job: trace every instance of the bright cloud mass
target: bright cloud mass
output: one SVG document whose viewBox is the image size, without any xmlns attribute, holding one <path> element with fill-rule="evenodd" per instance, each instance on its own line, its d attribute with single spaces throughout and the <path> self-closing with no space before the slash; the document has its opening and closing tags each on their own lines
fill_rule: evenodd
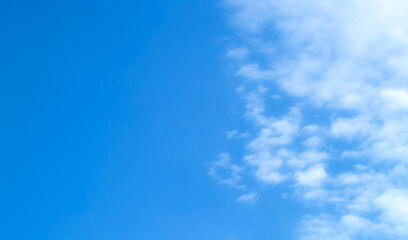
<svg viewBox="0 0 408 240">
<path fill-rule="evenodd" d="M 241 116 L 254 125 L 245 134 L 244 155 L 231 157 L 226 153 L 221 154 L 218 162 L 213 163 L 210 172 L 219 182 L 233 186 L 244 186 L 248 177 L 255 179 L 259 186 L 285 184 L 290 194 L 311 206 L 329 205 L 331 210 L 305 216 L 299 223 L 297 238 L 302 240 L 407 239 L 408 233 L 408 19 L 408 1 L 400 0 L 309 0 L 225 0 L 223 4 L 231 27 L 236 31 L 234 47 L 227 50 L 226 55 L 234 66 L 237 91 L 247 111 Z M 236 201 L 254 203 L 255 198 L 261 199 L 263 194 L 256 189 L 250 189 Z M 270 101 L 291 103 L 283 114 L 274 114 Z M 228 133 L 228 138 L 241 135 L 235 130 Z M 223 176 L 217 173 L 223 169 L 229 171 Z M 243 172 L 250 173 L 242 178 Z"/>
</svg>

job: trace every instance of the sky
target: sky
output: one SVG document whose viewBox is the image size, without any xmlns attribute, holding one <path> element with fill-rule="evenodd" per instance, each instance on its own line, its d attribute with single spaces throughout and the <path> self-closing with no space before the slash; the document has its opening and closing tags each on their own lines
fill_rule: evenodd
<svg viewBox="0 0 408 240">
<path fill-rule="evenodd" d="M 163 240 L 303 240 L 406 239 L 408 234 L 408 72 L 405 67 L 408 62 L 408 3 L 403 0 L 236 0 L 68 1 L 5 1 L 0 2 L 0 108 L 2 112 L 0 134 L 0 187 L 1 239 L 82 240 Z"/>
</svg>

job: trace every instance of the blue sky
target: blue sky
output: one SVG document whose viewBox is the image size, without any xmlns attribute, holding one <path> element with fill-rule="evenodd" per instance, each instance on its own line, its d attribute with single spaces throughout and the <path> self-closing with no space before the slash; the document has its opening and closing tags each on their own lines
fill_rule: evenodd
<svg viewBox="0 0 408 240">
<path fill-rule="evenodd" d="M 229 34 L 217 1 L 84 1 L 55 2 L 51 1 L 2 1 L 1 6 L 1 101 L 2 116 L 1 141 L 1 224 L 0 239 L 11 239 L 233 239 L 236 234 L 251 235 L 258 217 L 273 223 L 279 219 L 271 206 L 259 216 L 255 217 L 254 208 L 241 207 L 235 201 L 236 193 L 218 185 L 208 175 L 208 163 L 216 159 L 219 152 L 232 147 L 225 139 L 225 132 L 231 129 L 231 125 L 241 124 L 231 112 L 239 104 L 225 70 L 224 51 L 226 47 L 224 39 Z M 259 228 L 264 232 L 273 232 L 277 230 Z"/>
<path fill-rule="evenodd" d="M 298 239 L 302 240 L 405 239 L 408 234 L 408 127 L 408 73 L 405 66 L 408 62 L 408 4 L 399 0 L 368 0 L 354 1 L 314 0 L 306 2 L 301 0 L 147 1 L 79 1 L 59 2 L 1 1 L 0 6 L 1 35 L 0 40 L 0 102 L 2 113 L 0 135 L 1 239 L 100 240 L 120 239 L 167 240 L 243 240 Z"/>
</svg>

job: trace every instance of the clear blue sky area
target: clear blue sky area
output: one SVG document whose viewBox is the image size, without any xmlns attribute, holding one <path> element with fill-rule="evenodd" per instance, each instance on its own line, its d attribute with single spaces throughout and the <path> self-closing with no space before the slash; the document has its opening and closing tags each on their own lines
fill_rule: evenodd
<svg viewBox="0 0 408 240">
<path fill-rule="evenodd" d="M 225 39 L 230 31 L 219 3 L 211 0 L 95 1 L 36 1 L 2 0 L 0 4 L 0 107 L 1 111 L 0 146 L 0 239 L 15 240 L 216 240 L 252 239 L 290 239 L 284 232 L 290 232 L 291 224 L 297 221 L 291 205 L 274 202 L 261 201 L 256 205 L 245 206 L 236 202 L 240 192 L 218 184 L 208 176 L 208 163 L 216 160 L 219 153 L 226 151 L 239 152 L 238 144 L 225 141 L 225 132 L 244 125 L 241 118 L 243 111 L 238 106 L 239 98 L 235 95 L 223 55 L 226 48 Z M 268 195 L 280 194 L 269 190 Z"/>
</svg>

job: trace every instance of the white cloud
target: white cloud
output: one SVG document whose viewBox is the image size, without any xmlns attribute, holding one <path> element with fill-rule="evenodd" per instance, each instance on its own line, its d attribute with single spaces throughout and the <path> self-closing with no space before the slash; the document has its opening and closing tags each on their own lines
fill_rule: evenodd
<svg viewBox="0 0 408 240">
<path fill-rule="evenodd" d="M 322 166 L 316 165 L 318 166 L 313 166 L 305 171 L 299 171 L 295 173 L 295 176 L 297 183 L 303 186 L 315 187 L 319 187 L 322 183 L 325 178 L 327 178 L 327 174 L 325 170 Z"/>
<path fill-rule="evenodd" d="M 344 137 L 349 138 L 362 137 L 367 134 L 369 134 L 372 127 L 369 122 L 370 118 L 363 116 L 356 116 L 358 117 L 350 118 L 341 118 L 334 120 L 334 121 L 331 125 L 331 130 L 333 134 L 337 137 Z"/>
<path fill-rule="evenodd" d="M 247 132 L 245 132 L 241 133 L 236 130 L 232 130 L 227 132 L 227 139 L 238 138 L 246 138 L 250 136 L 251 135 Z"/>
<path fill-rule="evenodd" d="M 313 136 L 308 138 L 302 143 L 305 145 L 312 148 L 315 147 L 317 147 L 321 145 L 322 143 L 322 141 L 320 137 L 316 136 Z"/>
<path fill-rule="evenodd" d="M 397 89 L 385 89 L 380 92 L 381 97 L 383 97 L 388 108 L 390 108 L 393 110 L 398 110 L 400 109 L 404 110 L 408 110 L 408 94 L 405 90 Z"/>
<path fill-rule="evenodd" d="M 226 53 L 227 57 L 228 57 L 234 60 L 241 61 L 245 59 L 248 55 L 249 53 L 248 49 L 244 47 L 239 47 L 241 48 L 236 48 L 228 50 L 227 55 Z"/>
<path fill-rule="evenodd" d="M 233 131 L 228 131 L 227 134 L 227 139 L 231 139 L 232 138 L 238 134 L 238 131 L 236 130 L 231 130 Z"/>
<path fill-rule="evenodd" d="M 381 209 L 381 223 L 392 229 L 391 231 L 398 233 L 399 235 L 408 236 L 408 192 L 405 188 L 405 190 L 392 189 L 387 191 L 380 196 L 374 200 L 374 204 Z"/>
<path fill-rule="evenodd" d="M 318 131 L 319 131 L 320 127 L 321 126 L 315 125 L 308 125 L 304 127 L 303 128 L 306 133 L 314 133 Z"/>
<path fill-rule="evenodd" d="M 208 174 L 218 181 L 221 184 L 226 184 L 234 187 L 241 188 L 238 184 L 241 180 L 240 172 L 243 170 L 243 167 L 232 163 L 231 164 L 230 155 L 226 153 L 223 153 L 219 155 L 219 160 L 211 164 Z"/>
<path fill-rule="evenodd" d="M 253 177 L 263 184 L 277 184 L 285 181 L 293 183 L 293 192 L 302 198 L 320 204 L 332 204 L 334 210 L 307 218 L 303 221 L 299 238 L 307 240 L 332 239 L 405 239 L 408 234 L 408 211 L 405 207 L 408 202 L 408 80 L 408 1 L 402 0 L 309 0 L 224 0 L 231 13 L 230 20 L 245 46 L 231 50 L 226 54 L 238 64 L 236 75 L 244 79 L 238 93 L 246 104 L 245 117 L 254 124 L 255 131 L 245 149 L 244 164 L 253 173 Z M 294 102 L 285 114 L 274 115 L 268 104 L 271 96 L 268 92 L 275 87 L 283 91 L 279 103 Z M 339 163 L 345 166 L 343 172 L 334 167 Z"/>
<path fill-rule="evenodd" d="M 253 203 L 257 200 L 258 196 L 258 193 L 253 192 L 251 193 L 242 195 L 236 200 L 240 203 Z"/>
<path fill-rule="evenodd" d="M 275 74 L 271 71 L 260 70 L 260 69 L 257 63 L 252 63 L 254 64 L 250 64 L 242 66 L 237 73 L 237 75 L 245 77 L 252 80 L 260 80 L 271 79 Z"/>
</svg>

